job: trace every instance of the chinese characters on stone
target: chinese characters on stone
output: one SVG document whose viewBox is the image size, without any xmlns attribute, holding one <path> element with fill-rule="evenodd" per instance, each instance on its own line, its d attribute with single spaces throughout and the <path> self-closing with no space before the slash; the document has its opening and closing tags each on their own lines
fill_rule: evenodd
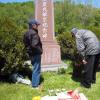
<svg viewBox="0 0 100 100">
<path fill-rule="evenodd" d="M 42 22 L 43 20 L 42 29 L 43 33 L 42 36 L 43 38 L 47 38 L 48 33 L 47 35 L 48 31 L 48 15 L 47 4 L 47 0 L 41 0 L 43 1 L 42 4 L 43 8 L 42 6 Z"/>
</svg>

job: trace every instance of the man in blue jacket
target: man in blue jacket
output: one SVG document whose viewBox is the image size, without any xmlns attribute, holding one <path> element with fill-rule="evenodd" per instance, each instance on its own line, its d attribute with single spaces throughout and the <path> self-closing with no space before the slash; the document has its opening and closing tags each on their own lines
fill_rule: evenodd
<svg viewBox="0 0 100 100">
<path fill-rule="evenodd" d="M 28 25 L 29 23 L 29 29 L 24 35 L 24 42 L 26 50 L 29 55 L 31 59 L 32 67 L 33 65 L 32 80 L 32 87 L 37 88 L 38 87 L 40 83 L 40 79 L 41 65 L 41 55 L 43 51 L 42 47 L 42 43 L 39 36 L 38 31 L 38 27 L 40 24 L 37 20 L 33 19 L 34 20 L 29 21 Z"/>
<path fill-rule="evenodd" d="M 83 59 L 82 62 L 83 60 L 84 67 L 82 73 L 83 78 L 82 76 L 81 86 L 83 86 L 87 88 L 90 88 L 91 87 L 91 83 L 95 83 L 96 81 L 96 69 L 99 61 L 100 55 L 100 43 L 98 39 L 94 33 L 89 30 L 81 29 L 80 30 L 76 28 L 73 28 L 71 31 L 73 37 L 75 37 L 76 44 L 78 52 L 82 55 Z"/>
</svg>

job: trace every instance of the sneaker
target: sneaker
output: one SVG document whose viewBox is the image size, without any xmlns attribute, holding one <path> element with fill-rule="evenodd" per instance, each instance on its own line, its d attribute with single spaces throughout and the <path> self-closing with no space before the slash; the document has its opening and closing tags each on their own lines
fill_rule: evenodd
<svg viewBox="0 0 100 100">
<path fill-rule="evenodd" d="M 39 90 L 39 86 L 34 87 L 32 86 L 31 85 L 31 89 L 34 89 Z"/>
<path fill-rule="evenodd" d="M 34 89 L 39 90 L 39 87 L 33 87 Z"/>
<path fill-rule="evenodd" d="M 39 87 L 32 87 L 32 89 L 39 90 Z"/>
</svg>

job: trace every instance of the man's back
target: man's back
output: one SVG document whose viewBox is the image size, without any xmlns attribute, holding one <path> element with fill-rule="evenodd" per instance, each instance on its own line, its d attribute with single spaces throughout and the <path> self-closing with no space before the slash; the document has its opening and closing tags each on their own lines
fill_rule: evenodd
<svg viewBox="0 0 100 100">
<path fill-rule="evenodd" d="M 85 51 L 86 55 L 92 55 L 100 53 L 100 48 L 99 41 L 95 34 L 92 32 L 88 30 L 78 30 L 78 32 L 76 36 L 79 35 L 80 39 L 81 38 L 83 42 L 85 47 Z M 76 37 L 76 39 L 77 39 L 77 38 Z"/>
<path fill-rule="evenodd" d="M 24 43 L 28 53 L 29 53 L 29 55 L 43 54 L 42 53 L 42 44 L 40 38 L 38 34 L 38 31 L 36 30 L 30 29 L 25 33 L 24 38 Z"/>
</svg>

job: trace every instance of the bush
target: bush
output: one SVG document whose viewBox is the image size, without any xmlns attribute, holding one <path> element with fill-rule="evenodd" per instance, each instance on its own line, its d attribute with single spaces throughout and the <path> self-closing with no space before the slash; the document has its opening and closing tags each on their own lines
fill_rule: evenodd
<svg viewBox="0 0 100 100">
<path fill-rule="evenodd" d="M 19 26 L 18 27 L 11 18 L 7 17 L 2 17 L 4 18 L 0 18 L 0 59 L 3 59 L 4 62 L 3 63 L 1 67 L 0 65 L 0 74 L 9 74 L 13 72 L 14 71 L 20 70 L 18 69 L 22 67 L 22 64 L 24 60 L 23 58 L 24 58 L 23 52 L 24 48 L 22 41 L 23 43 L 23 28 Z M 2 63 L 2 60 L 0 60 L 0 63 Z"/>
<path fill-rule="evenodd" d="M 58 43 L 60 44 L 61 48 L 61 55 L 63 59 L 67 58 L 72 59 L 74 57 L 74 53 L 75 49 L 74 44 L 75 44 L 70 33 L 66 32 L 66 33 L 59 34 L 57 37 Z"/>
<path fill-rule="evenodd" d="M 14 72 L 24 69 L 22 68 L 23 66 L 23 62 L 26 58 L 25 52 L 23 44 L 23 34 L 25 30 L 26 30 L 28 25 L 27 26 L 27 21 L 32 18 L 33 18 L 34 14 L 34 6 L 33 2 L 28 2 L 24 3 L 10 3 L 4 4 L 6 3 L 0 4 L 0 10 L 1 8 L 0 15 L 0 76 L 1 74 L 6 75 L 8 75 L 14 71 L 16 71 Z"/>
</svg>

